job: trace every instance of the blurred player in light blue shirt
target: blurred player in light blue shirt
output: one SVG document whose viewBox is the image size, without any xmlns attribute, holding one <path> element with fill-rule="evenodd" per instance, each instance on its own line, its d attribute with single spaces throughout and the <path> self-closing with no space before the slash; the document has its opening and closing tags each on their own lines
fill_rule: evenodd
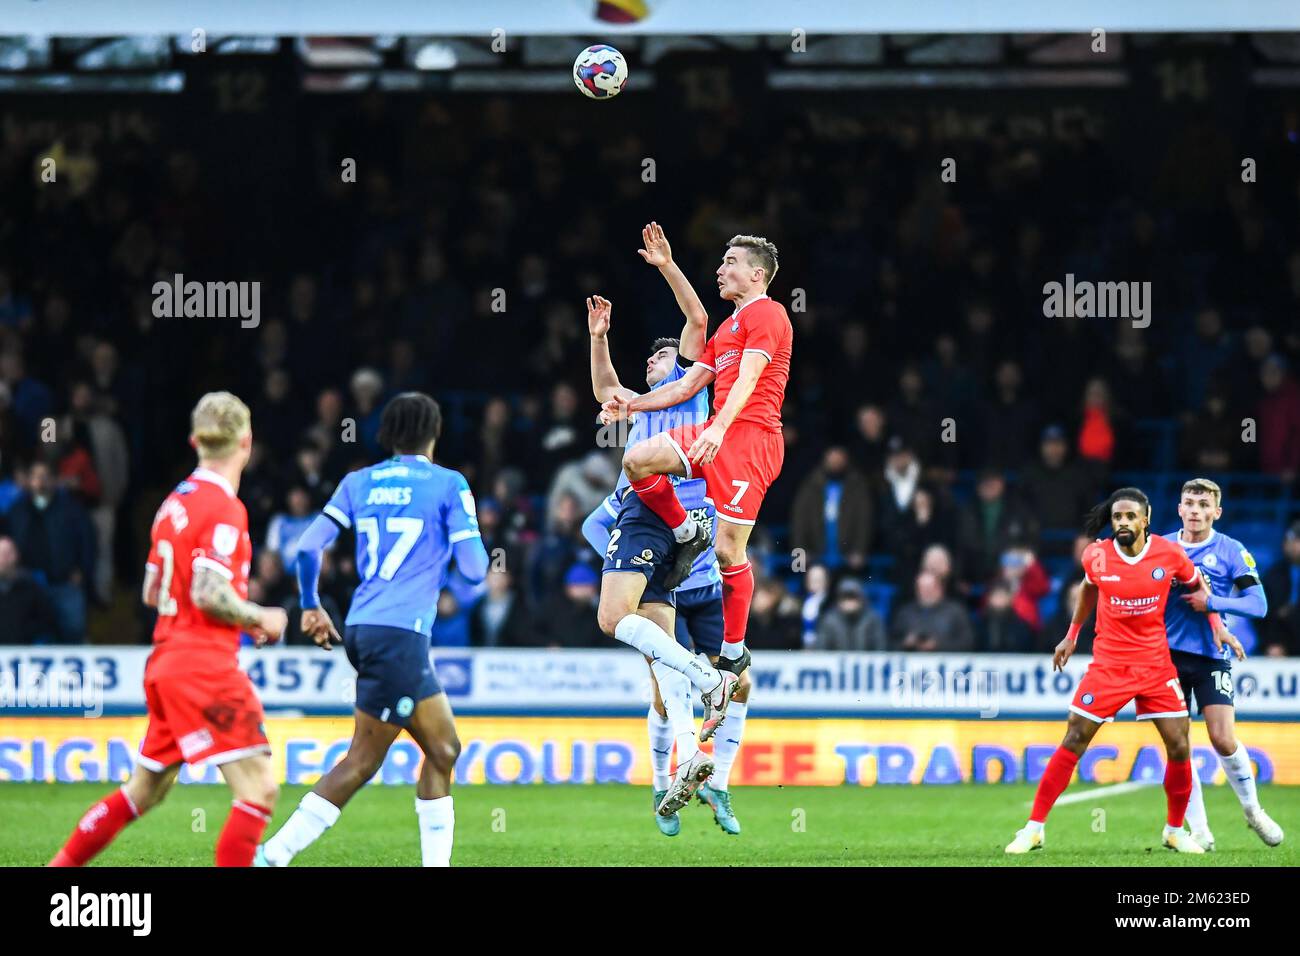
<svg viewBox="0 0 1300 956">
<path fill-rule="evenodd" d="M 473 496 L 463 475 L 433 463 L 434 447 L 442 429 L 438 403 L 424 393 L 406 392 L 394 397 L 383 410 L 378 441 L 394 455 L 390 459 L 347 475 L 300 541 L 297 569 L 302 609 L 301 630 L 327 651 L 340 640 L 356 673 L 355 732 L 346 756 L 324 775 L 277 834 L 256 851 L 255 866 L 284 866 L 334 824 L 347 801 L 379 770 L 396 735 L 406 728 L 425 755 L 417 783 L 416 811 L 424 866 L 450 866 L 454 821 L 450 782 L 460 747 L 449 703 L 432 669 L 428 645 L 438 599 L 453 559 L 464 578 L 476 582 L 485 578 L 489 561 L 480 537 Z M 318 604 L 317 583 L 322 553 L 344 529 L 356 532 L 357 571 L 362 581 L 353 594 L 343 639 Z"/>
<path fill-rule="evenodd" d="M 1270 846 L 1280 844 L 1284 833 L 1259 805 L 1250 756 L 1235 734 L 1234 693 L 1230 662 L 1234 651 L 1240 661 L 1254 645 L 1253 630 L 1245 647 L 1235 637 L 1216 643 L 1206 614 L 1217 611 L 1228 630 L 1247 631 L 1241 627 L 1247 618 L 1263 618 L 1267 613 L 1267 603 L 1254 558 L 1242 543 L 1216 530 L 1213 523 L 1223 515 L 1221 487 L 1209 479 L 1198 478 L 1187 481 L 1181 490 L 1178 511 L 1183 527 L 1166 537 L 1182 546 L 1205 580 L 1209 590 L 1191 593 L 1175 584 L 1164 615 L 1172 661 L 1176 667 L 1184 696 L 1195 700 L 1228 781 L 1239 798 L 1249 826 Z M 1204 804 L 1201 774 L 1193 765 L 1193 789 L 1186 816 L 1194 840 L 1209 851 L 1214 845 Z"/>
</svg>

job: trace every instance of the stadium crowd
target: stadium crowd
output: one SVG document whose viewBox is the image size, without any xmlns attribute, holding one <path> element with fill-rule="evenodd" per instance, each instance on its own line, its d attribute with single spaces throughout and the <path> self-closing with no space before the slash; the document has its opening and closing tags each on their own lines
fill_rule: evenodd
<svg viewBox="0 0 1300 956">
<path fill-rule="evenodd" d="M 147 641 L 150 621 L 134 608 L 152 510 L 190 465 L 186 414 L 203 390 L 229 387 L 252 406 L 256 451 L 241 485 L 256 548 L 250 598 L 291 607 L 290 641 L 296 641 L 295 541 L 347 470 L 383 457 L 375 439 L 383 401 L 400 390 L 425 389 L 442 400 L 445 426 L 436 457 L 469 477 L 494 573 L 476 590 L 453 580 L 441 596 L 434 641 L 445 645 L 583 647 L 607 644 L 595 624 L 599 561 L 580 535 L 581 521 L 615 485 L 619 451 L 598 448 L 582 299 L 593 291 L 612 298 L 614 359 L 632 387 L 651 339 L 681 328 L 670 291 L 635 255 L 641 223 L 658 219 L 716 321 L 726 308 L 707 293 L 726 236 L 751 231 L 774 238 L 783 255 L 773 290 L 795 322 L 794 366 L 785 413 L 786 466 L 768 498 L 753 547 L 762 569 L 748 635 L 754 649 L 1045 651 L 1066 631 L 1081 514 L 1123 473 L 1259 474 L 1251 488 L 1289 503 L 1257 549 L 1272 610 L 1257 632 L 1256 653 L 1300 654 L 1300 447 L 1300 153 L 1280 151 L 1267 182 L 1247 185 L 1212 164 L 1233 145 L 1190 119 L 1187 137 L 1212 137 L 1207 147 L 1180 154 L 1178 178 L 1161 177 L 1173 155 L 1145 155 L 1068 124 L 1043 139 L 1015 140 L 1001 125 L 979 142 L 946 143 L 907 109 L 868 120 L 856 104 L 822 105 L 819 125 L 792 99 L 761 120 L 745 108 L 675 115 L 672 141 L 565 121 L 567 98 L 538 115 L 502 98 L 405 103 L 370 95 L 305 103 L 238 149 L 147 104 L 117 123 L 70 97 L 57 120 L 9 113 L 0 129 L 0 643 Z M 1042 285 L 1070 274 L 1106 281 L 1151 281 L 1156 306 L 1149 328 L 1116 318 L 1044 318 Z M 262 282 L 259 320 L 155 317 L 153 282 L 174 278 Z M 324 564 L 320 593 L 340 624 L 357 574 L 347 535 Z M 963 149 L 961 185 L 940 182 L 938 157 Z M 338 174 L 341 158 L 356 160 L 355 183 Z M 657 157 L 657 182 L 643 177 L 643 156 Z M 1154 530 L 1178 526 L 1167 501 Z M 45 157 L 57 159 L 57 182 L 40 177 Z"/>
</svg>

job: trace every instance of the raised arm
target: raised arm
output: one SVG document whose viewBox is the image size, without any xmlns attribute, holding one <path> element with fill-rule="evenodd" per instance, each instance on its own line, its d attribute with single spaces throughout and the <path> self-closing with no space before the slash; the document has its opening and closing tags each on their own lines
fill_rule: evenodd
<svg viewBox="0 0 1300 956">
<path fill-rule="evenodd" d="M 680 379 L 640 395 L 621 405 L 616 401 L 605 402 L 605 411 L 611 413 L 617 418 L 629 413 L 660 410 L 682 403 L 706 387 L 714 379 L 714 372 L 705 366 L 695 364 Z"/>
<path fill-rule="evenodd" d="M 686 320 L 680 338 L 679 355 L 693 361 L 699 358 L 706 342 L 708 316 L 700 299 L 682 271 L 673 260 L 670 246 L 662 228 L 653 222 L 643 228 L 643 248 L 637 251 L 648 264 L 656 266 L 673 291 L 676 301 Z"/>
<path fill-rule="evenodd" d="M 591 373 L 593 393 L 597 401 L 602 404 L 611 400 L 622 387 L 610 356 L 607 336 L 610 325 L 612 303 L 598 295 L 587 298 L 588 322 L 591 341 L 590 352 Z"/>
</svg>

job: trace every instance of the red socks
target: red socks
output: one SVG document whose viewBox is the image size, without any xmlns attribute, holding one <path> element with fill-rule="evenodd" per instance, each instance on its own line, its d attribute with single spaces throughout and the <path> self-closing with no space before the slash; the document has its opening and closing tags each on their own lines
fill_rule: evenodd
<svg viewBox="0 0 1300 956">
<path fill-rule="evenodd" d="M 1167 798 L 1167 822 L 1170 827 L 1179 828 L 1183 826 L 1185 815 L 1193 785 L 1191 764 L 1190 760 L 1175 761 L 1171 760 L 1167 764 L 1164 779 L 1164 787 Z"/>
<path fill-rule="evenodd" d="M 724 643 L 736 643 L 744 640 L 751 603 L 754 591 L 754 579 L 751 564 L 747 560 L 744 564 L 721 569 L 724 628 Z"/>
<path fill-rule="evenodd" d="M 119 789 L 92 806 L 83 816 L 63 847 L 47 865 L 54 867 L 78 867 L 85 864 L 108 845 L 124 827 L 139 815 L 124 791 Z"/>
<path fill-rule="evenodd" d="M 1078 756 L 1062 747 L 1058 747 L 1052 756 L 1039 782 L 1030 817 L 1031 821 L 1044 823 L 1055 802 L 1067 787 L 1079 760 Z"/>
<path fill-rule="evenodd" d="M 219 836 L 215 849 L 216 866 L 221 867 L 248 867 L 252 865 L 257 846 L 271 817 L 271 809 L 237 799 L 232 802 L 232 810 Z"/>
<path fill-rule="evenodd" d="M 675 529 L 687 520 L 687 515 L 678 498 L 673 486 L 665 475 L 651 475 L 630 483 L 631 489 L 639 496 L 643 503 L 671 529 Z"/>
</svg>

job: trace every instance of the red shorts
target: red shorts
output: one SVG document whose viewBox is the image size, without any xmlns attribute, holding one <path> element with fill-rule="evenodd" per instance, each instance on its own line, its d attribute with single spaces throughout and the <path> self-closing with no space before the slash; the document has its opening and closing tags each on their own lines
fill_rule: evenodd
<svg viewBox="0 0 1300 956">
<path fill-rule="evenodd" d="M 249 678 L 237 668 L 151 675 L 146 668 L 144 686 L 149 722 L 139 757 L 140 764 L 157 772 L 180 762 L 222 764 L 258 753 L 271 753 L 263 726 L 264 716 L 261 703 Z"/>
<path fill-rule="evenodd" d="M 712 418 L 703 423 L 683 425 L 663 433 L 685 466 L 687 478 L 703 478 L 719 518 L 738 524 L 754 525 L 765 494 L 780 472 L 784 457 L 784 440 L 781 432 L 769 430 L 748 422 L 736 422 L 728 429 L 713 461 L 705 466 L 691 462 L 687 455 L 697 437 L 714 422 Z"/>
<path fill-rule="evenodd" d="M 1099 723 L 1113 721 L 1115 715 L 1132 700 L 1137 699 L 1137 720 L 1185 716 L 1189 713 L 1175 666 L 1169 660 L 1159 664 L 1137 665 L 1099 664 L 1094 661 L 1087 669 L 1076 691 L 1070 710 Z"/>
</svg>

